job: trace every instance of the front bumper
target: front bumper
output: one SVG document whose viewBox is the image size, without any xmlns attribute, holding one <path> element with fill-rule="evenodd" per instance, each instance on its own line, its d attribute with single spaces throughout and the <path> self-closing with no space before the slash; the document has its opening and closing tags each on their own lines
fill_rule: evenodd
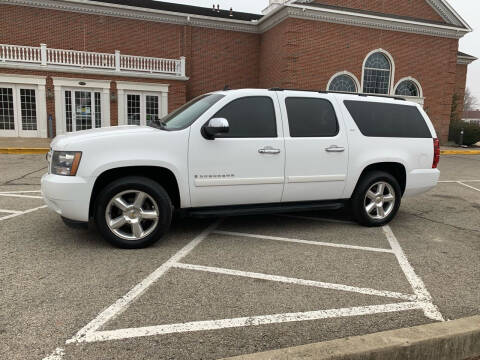
<svg viewBox="0 0 480 360">
<path fill-rule="evenodd" d="M 69 219 L 77 221 L 85 222 L 89 221 L 89 210 L 91 194 L 93 187 L 93 182 L 87 179 L 76 176 L 72 177 L 49 174 L 45 174 L 41 180 L 41 189 L 44 200 L 48 207 L 63 217 Z"/>
<path fill-rule="evenodd" d="M 412 196 L 426 192 L 434 188 L 438 183 L 440 176 L 440 171 L 437 169 L 420 169 L 411 171 L 407 176 L 406 190 L 404 195 L 405 197 Z"/>
</svg>

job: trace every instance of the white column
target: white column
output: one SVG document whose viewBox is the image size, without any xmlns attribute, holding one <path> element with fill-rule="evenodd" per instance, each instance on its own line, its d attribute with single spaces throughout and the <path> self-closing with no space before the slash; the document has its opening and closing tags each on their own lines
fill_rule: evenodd
<svg viewBox="0 0 480 360">
<path fill-rule="evenodd" d="M 47 45 L 45 44 L 40 44 L 41 50 L 40 48 L 41 62 L 41 66 L 47 66 Z"/>
<path fill-rule="evenodd" d="M 54 87 L 55 101 L 55 108 L 56 130 L 56 135 L 60 135 L 65 133 L 66 131 L 65 114 L 63 106 L 62 86 L 56 86 Z M 73 106 L 74 108 L 73 100 L 72 98 L 72 111 L 74 111 Z"/>
<path fill-rule="evenodd" d="M 162 92 L 161 95 L 161 117 L 166 116 L 168 113 L 168 92 Z"/>
<path fill-rule="evenodd" d="M 125 93 L 123 89 L 117 89 L 117 95 L 118 115 L 118 125 L 125 125 L 127 124 L 126 120 L 125 107 Z"/>
<path fill-rule="evenodd" d="M 111 126 L 110 111 L 110 89 L 104 88 L 102 92 L 102 99 L 101 103 L 102 109 L 102 114 L 104 114 L 102 117 L 101 126 L 103 127 L 107 127 Z"/>
<path fill-rule="evenodd" d="M 47 138 L 48 134 L 48 117 L 46 105 L 46 89 L 45 85 L 38 85 L 37 94 L 37 121 L 38 131 L 39 137 Z"/>
<path fill-rule="evenodd" d="M 120 72 L 121 68 L 121 59 L 120 52 L 119 50 L 115 50 L 115 66 L 116 72 Z"/>
</svg>

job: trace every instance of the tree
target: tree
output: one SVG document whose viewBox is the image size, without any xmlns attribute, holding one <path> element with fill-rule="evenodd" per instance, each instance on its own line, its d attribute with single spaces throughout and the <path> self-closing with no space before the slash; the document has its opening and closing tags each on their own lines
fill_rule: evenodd
<svg viewBox="0 0 480 360">
<path fill-rule="evenodd" d="M 477 98 L 474 97 L 471 93 L 469 88 L 466 88 L 465 91 L 464 102 L 463 111 L 471 111 L 476 110 L 479 104 Z"/>
</svg>

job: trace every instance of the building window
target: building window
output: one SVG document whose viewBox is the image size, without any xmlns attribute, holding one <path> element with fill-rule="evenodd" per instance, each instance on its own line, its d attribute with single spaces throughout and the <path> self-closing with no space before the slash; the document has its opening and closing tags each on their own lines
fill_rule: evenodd
<svg viewBox="0 0 480 360">
<path fill-rule="evenodd" d="M 160 102 L 161 98 L 160 94 L 140 92 L 134 93 L 126 93 L 126 105 L 127 125 L 139 125 L 143 126 L 148 125 L 153 121 L 161 117 L 160 110 Z"/>
<path fill-rule="evenodd" d="M 38 99 L 37 88 L 26 85 L 8 84 L 0 85 L 0 136 L 39 136 L 38 111 Z"/>
<path fill-rule="evenodd" d="M 101 127 L 102 113 L 102 100 L 101 93 L 96 91 L 68 89 L 64 91 L 64 110 L 66 130 L 68 132 L 86 130 Z"/>
<path fill-rule="evenodd" d="M 14 130 L 15 128 L 14 106 L 13 95 L 13 88 L 0 88 L 0 130 Z"/>
<path fill-rule="evenodd" d="M 419 88 L 414 81 L 410 80 L 403 80 L 396 86 L 395 95 L 399 95 L 413 97 L 419 97 L 420 95 Z"/>
<path fill-rule="evenodd" d="M 363 92 L 371 94 L 389 94 L 392 75 L 392 64 L 386 53 L 378 51 L 373 53 L 367 57 L 364 65 L 363 84 Z"/>
<path fill-rule="evenodd" d="M 327 91 L 348 92 L 354 93 L 358 92 L 358 81 L 354 75 L 345 71 L 340 73 L 335 74 L 330 80 L 327 87 Z"/>
</svg>

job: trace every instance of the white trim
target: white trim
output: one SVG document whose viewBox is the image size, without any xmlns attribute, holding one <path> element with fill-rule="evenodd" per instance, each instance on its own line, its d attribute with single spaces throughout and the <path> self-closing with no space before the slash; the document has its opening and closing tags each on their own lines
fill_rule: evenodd
<svg viewBox="0 0 480 360">
<path fill-rule="evenodd" d="M 9 82 L 9 83 L 22 84 L 42 85 L 46 85 L 46 77 L 44 76 L 26 75 L 16 75 L 0 73 L 0 82 L 4 83 Z"/>
<path fill-rule="evenodd" d="M 328 91 L 330 87 L 332 81 L 337 77 L 342 75 L 346 75 L 352 78 L 354 81 L 357 88 L 357 92 L 360 92 L 360 83 L 358 79 L 353 73 L 346 71 L 340 71 L 342 72 L 338 72 L 331 77 L 327 84 L 326 90 Z"/>
<path fill-rule="evenodd" d="M 47 114 L 46 97 L 46 76 L 22 75 L 16 75 L 0 73 L 0 83 L 5 84 L 10 84 L 16 88 L 23 85 L 26 85 L 35 90 L 36 112 L 37 127 L 36 136 L 33 129 L 28 136 L 38 137 L 43 138 L 47 138 L 48 134 Z M 0 136 L 13 136 L 17 137 L 22 130 L 20 128 L 16 130 L 17 135 L 12 135 L 7 131 L 5 131 L 5 135 L 0 135 Z M 16 117 L 20 117 L 15 125 L 21 127 L 21 111 L 17 111 Z M 19 107 L 20 103 L 17 98 L 17 104 L 13 104 Z M 5 130 L 0 130 L 0 134 L 4 131 Z M 14 101 L 17 96 L 14 96 Z M 30 133 L 30 130 L 26 131 Z"/>
<path fill-rule="evenodd" d="M 471 32 L 473 30 L 470 26 L 459 14 L 446 0 L 426 0 L 429 5 L 434 8 L 434 9 L 446 22 L 451 23 L 457 25 L 463 26 Z"/>
<path fill-rule="evenodd" d="M 93 88 L 110 89 L 111 80 L 96 80 L 92 79 L 72 78 L 56 77 L 52 77 L 54 86 L 70 87 Z M 86 85 L 79 85 L 80 82 L 84 82 Z"/>
<path fill-rule="evenodd" d="M 75 0 L 0 0 L 0 4 L 5 4 L 25 6 L 98 15 L 128 18 L 141 20 L 202 27 L 252 33 L 263 33 L 289 17 L 321 21 L 357 26 L 420 34 L 452 38 L 460 38 L 472 30 L 451 7 L 443 5 L 443 0 L 428 0 L 432 3 L 438 4 L 437 8 L 445 16 L 449 15 L 449 19 L 453 19 L 457 23 L 465 24 L 466 29 L 455 26 L 438 24 L 365 14 L 335 9 L 319 8 L 301 4 L 295 4 L 288 2 L 269 13 L 258 21 L 247 21 L 209 17 L 192 14 L 178 13 L 166 11 L 103 3 L 95 1 Z"/>
<path fill-rule="evenodd" d="M 0 61 L 0 68 L 11 69 L 20 69 L 36 71 L 45 71 L 66 73 L 70 73 L 90 75 L 99 75 L 120 77 L 147 78 L 152 79 L 173 80 L 184 81 L 189 80 L 190 77 L 165 74 L 160 74 L 123 71 L 119 73 L 114 70 L 97 69 L 87 68 L 72 68 L 61 66 L 49 65 L 47 69 L 41 65 L 22 63 L 17 64 L 15 63 L 4 63 Z M 0 4 L 3 2 L 0 0 Z"/>
<path fill-rule="evenodd" d="M 361 88 L 359 92 L 360 93 L 364 93 L 363 91 L 364 87 L 365 67 L 366 62 L 369 57 L 373 54 L 379 52 L 385 55 L 389 61 L 391 66 L 390 73 L 390 77 L 389 90 L 388 94 L 373 94 L 367 93 L 365 94 L 374 95 L 390 95 L 393 93 L 393 89 L 395 76 L 395 63 L 392 55 L 387 51 L 381 48 L 370 51 L 365 57 L 362 66 Z"/>
<path fill-rule="evenodd" d="M 132 82 L 118 81 L 116 82 L 117 86 L 117 90 L 119 89 L 123 90 L 142 91 L 167 92 L 167 94 L 169 90 L 169 86 L 168 84 L 146 83 Z"/>
<path fill-rule="evenodd" d="M 110 94 L 111 80 L 101 80 L 89 79 L 75 78 L 53 77 L 53 81 L 55 97 L 55 113 L 56 135 L 66 134 L 65 106 L 64 91 L 67 90 L 72 90 L 72 112 L 73 110 L 73 90 L 81 90 L 97 92 L 100 90 L 101 96 L 101 109 L 102 113 L 101 124 L 102 127 L 110 126 Z M 79 85 L 80 81 L 86 84 L 84 85 Z M 91 128 L 95 128 L 93 123 Z"/>
<path fill-rule="evenodd" d="M 405 98 L 406 100 L 410 101 L 415 102 L 423 106 L 424 105 L 424 101 L 423 90 L 421 84 L 414 78 L 410 76 L 402 78 L 401 79 L 397 81 L 396 85 L 394 87 L 392 95 L 400 96 Z M 419 92 L 419 96 L 415 97 L 411 96 L 400 95 L 396 95 L 396 93 L 397 87 L 404 81 L 411 81 L 415 83 Z"/>
<path fill-rule="evenodd" d="M 464 65 L 468 65 L 477 60 L 479 59 L 473 56 L 458 55 L 457 58 L 457 64 Z"/>
</svg>

